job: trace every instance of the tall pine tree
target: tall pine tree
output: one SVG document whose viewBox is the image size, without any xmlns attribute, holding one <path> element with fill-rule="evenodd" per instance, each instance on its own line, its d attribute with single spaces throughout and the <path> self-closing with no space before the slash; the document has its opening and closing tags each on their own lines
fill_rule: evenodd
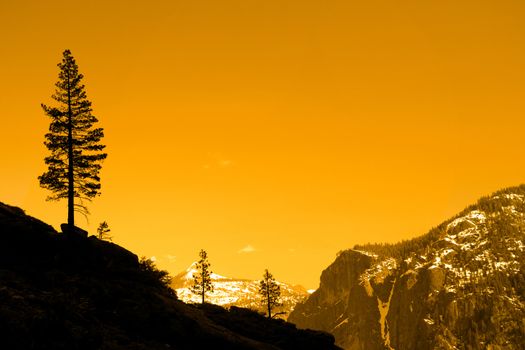
<svg viewBox="0 0 525 350">
<path fill-rule="evenodd" d="M 103 151 L 106 146 L 100 143 L 104 135 L 103 129 L 94 127 L 98 120 L 92 113 L 91 103 L 87 98 L 85 87 L 82 83 L 83 75 L 78 72 L 78 67 L 70 51 L 65 49 L 62 60 L 58 65 L 60 70 L 55 92 L 52 97 L 57 103 L 56 108 L 41 104 L 45 113 L 51 120 L 49 131 L 45 136 L 45 144 L 51 154 L 45 158 L 45 163 L 48 167 L 47 171 L 38 178 L 41 186 L 53 192 L 46 200 L 59 200 L 67 198 L 68 202 L 68 226 L 71 231 L 75 224 L 74 212 L 79 211 L 87 215 L 87 208 L 84 203 L 84 199 L 88 201 L 100 194 L 100 178 L 101 162 L 108 156 Z M 79 203 L 75 203 L 76 197 Z"/>
<path fill-rule="evenodd" d="M 201 249 L 199 255 L 200 259 L 196 266 L 197 272 L 193 276 L 193 285 L 191 289 L 194 294 L 200 295 L 202 299 L 203 305 L 205 301 L 205 296 L 207 292 L 213 292 L 213 286 L 211 278 L 212 271 L 210 269 L 210 264 L 208 261 L 207 251 Z"/>
<path fill-rule="evenodd" d="M 261 295 L 263 304 L 266 308 L 268 313 L 268 318 L 278 315 L 276 314 L 272 316 L 272 311 L 276 307 L 280 306 L 281 304 L 279 299 L 281 294 L 280 287 L 279 285 L 271 273 L 266 268 L 263 278 L 260 282 L 259 289 L 259 294 Z"/>
</svg>

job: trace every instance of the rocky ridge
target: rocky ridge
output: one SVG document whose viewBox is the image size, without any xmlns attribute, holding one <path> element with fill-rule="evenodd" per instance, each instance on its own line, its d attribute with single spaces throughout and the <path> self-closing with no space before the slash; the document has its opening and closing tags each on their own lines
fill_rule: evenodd
<svg viewBox="0 0 525 350">
<path fill-rule="evenodd" d="M 333 336 L 323 332 L 299 330 L 293 325 L 282 320 L 269 320 L 253 311 L 235 307 L 227 309 L 213 305 L 189 305 L 180 301 L 161 278 L 162 274 L 151 265 L 140 261 L 135 254 L 115 244 L 99 240 L 95 236 L 86 237 L 73 233 L 58 233 L 50 226 L 25 214 L 23 210 L 0 203 L 0 335 L 0 349 L 106 350 L 113 349 L 140 350 L 169 349 L 298 349 L 336 349 Z"/>
<path fill-rule="evenodd" d="M 288 319 L 300 327 L 323 330 L 334 334 L 337 344 L 346 349 L 415 349 L 522 349 L 525 342 L 525 185 L 500 191 L 489 197 L 483 198 L 452 219 L 445 222 L 421 237 L 396 244 L 371 244 L 340 252 L 334 262 L 321 275 L 320 288 L 303 303 L 297 305 Z"/>
</svg>

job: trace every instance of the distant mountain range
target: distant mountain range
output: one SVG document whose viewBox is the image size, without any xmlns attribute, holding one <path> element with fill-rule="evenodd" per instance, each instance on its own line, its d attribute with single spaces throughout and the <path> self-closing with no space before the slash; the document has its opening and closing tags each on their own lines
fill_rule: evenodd
<svg viewBox="0 0 525 350">
<path fill-rule="evenodd" d="M 321 275 L 320 288 L 303 303 L 298 304 L 288 319 L 300 327 L 323 330 L 334 334 L 337 345 L 347 349 L 363 350 L 488 349 L 525 349 L 525 185 L 518 187 L 503 190 L 482 199 L 421 237 L 396 244 L 369 244 L 340 252 L 335 260 Z"/>
<path fill-rule="evenodd" d="M 247 308 L 258 311 L 264 312 L 264 308 L 261 303 L 261 298 L 258 292 L 259 284 L 259 280 L 254 280 L 231 278 L 223 276 L 213 273 L 211 277 L 215 291 L 206 295 L 206 301 L 212 304 L 220 305 L 225 307 L 232 306 Z M 183 301 L 189 303 L 200 303 L 201 299 L 190 290 L 193 283 L 193 274 L 197 272 L 195 267 L 197 263 L 193 263 L 184 271 L 174 277 L 171 284 L 172 288 L 176 290 L 178 298 Z M 283 318 L 286 319 L 297 303 L 305 300 L 310 294 L 304 287 L 297 285 L 292 285 L 277 281 L 280 286 L 282 306 L 276 309 L 277 312 L 284 312 Z"/>
</svg>

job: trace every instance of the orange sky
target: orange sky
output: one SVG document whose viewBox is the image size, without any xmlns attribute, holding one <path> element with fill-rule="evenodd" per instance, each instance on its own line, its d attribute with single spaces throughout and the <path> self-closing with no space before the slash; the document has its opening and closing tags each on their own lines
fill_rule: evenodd
<svg viewBox="0 0 525 350">
<path fill-rule="evenodd" d="M 525 9 L 524 1 L 377 1 L 190 0 L 122 1 L 0 1 L 0 77 L 1 152 L 0 201 L 23 207 L 28 213 L 56 226 L 66 220 L 66 203 L 45 203 L 46 192 L 38 187 L 37 176 L 44 172 L 44 136 L 49 123 L 39 104 L 50 101 L 63 49 L 70 48 L 80 67 L 95 114 L 105 129 L 108 157 L 102 172 L 102 196 L 93 201 L 89 223 L 79 216 L 77 223 L 93 232 L 100 221 L 107 219 L 118 243 L 139 254 L 157 257 L 159 265 L 175 273 L 188 267 L 202 247 L 208 251 L 214 272 L 236 277 L 259 278 L 267 267 L 279 279 L 316 289 L 321 271 L 332 261 L 339 250 L 370 241 L 391 242 L 420 235 L 480 197 L 498 189 L 522 183 L 525 175 Z"/>
</svg>

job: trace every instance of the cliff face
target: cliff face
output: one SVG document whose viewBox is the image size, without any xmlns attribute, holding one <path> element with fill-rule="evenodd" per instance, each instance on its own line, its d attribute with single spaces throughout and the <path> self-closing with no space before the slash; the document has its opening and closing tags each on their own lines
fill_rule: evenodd
<svg viewBox="0 0 525 350">
<path fill-rule="evenodd" d="M 304 304 L 299 303 L 289 317 L 291 322 L 296 324 L 300 327 L 324 330 L 331 333 L 338 339 L 343 338 L 345 334 L 372 333 L 373 329 L 366 327 L 360 327 L 359 323 L 363 323 L 368 315 L 365 311 L 372 308 L 367 308 L 366 304 L 352 304 L 353 310 L 349 310 L 349 301 L 366 292 L 361 288 L 356 288 L 359 284 L 359 277 L 371 266 L 373 259 L 367 255 L 352 251 L 347 251 L 340 254 L 334 263 L 327 268 L 321 275 L 321 287 L 314 292 Z M 352 324 L 350 324 L 347 315 L 350 311 L 365 316 L 352 318 Z M 348 341 L 352 342 L 357 337 L 352 335 Z M 365 298 L 361 298 L 365 303 L 370 301 Z M 355 330 L 349 333 L 350 328 Z"/>
<path fill-rule="evenodd" d="M 338 345 L 348 349 L 381 349 L 381 333 L 379 321 L 381 315 L 375 298 L 368 295 L 371 286 L 366 286 L 361 283 L 361 277 L 374 265 L 374 258 L 362 252 L 350 250 L 340 253 L 335 262 L 322 272 L 320 287 L 309 298 L 305 303 L 299 303 L 289 317 L 289 321 L 296 324 L 300 327 L 323 330 L 332 333 L 335 337 Z M 384 285 L 376 285 L 377 293 L 390 295 L 387 290 L 391 282 L 389 278 Z"/>
<path fill-rule="evenodd" d="M 333 263 L 322 273 L 320 287 L 306 302 L 297 305 L 288 320 L 303 328 L 319 329 L 333 333 L 337 344 L 346 349 L 401 349 L 405 350 L 440 349 L 521 349 L 525 343 L 525 215 L 525 186 L 501 191 L 480 201 L 421 237 L 394 245 L 369 245 L 341 252 Z"/>
</svg>

